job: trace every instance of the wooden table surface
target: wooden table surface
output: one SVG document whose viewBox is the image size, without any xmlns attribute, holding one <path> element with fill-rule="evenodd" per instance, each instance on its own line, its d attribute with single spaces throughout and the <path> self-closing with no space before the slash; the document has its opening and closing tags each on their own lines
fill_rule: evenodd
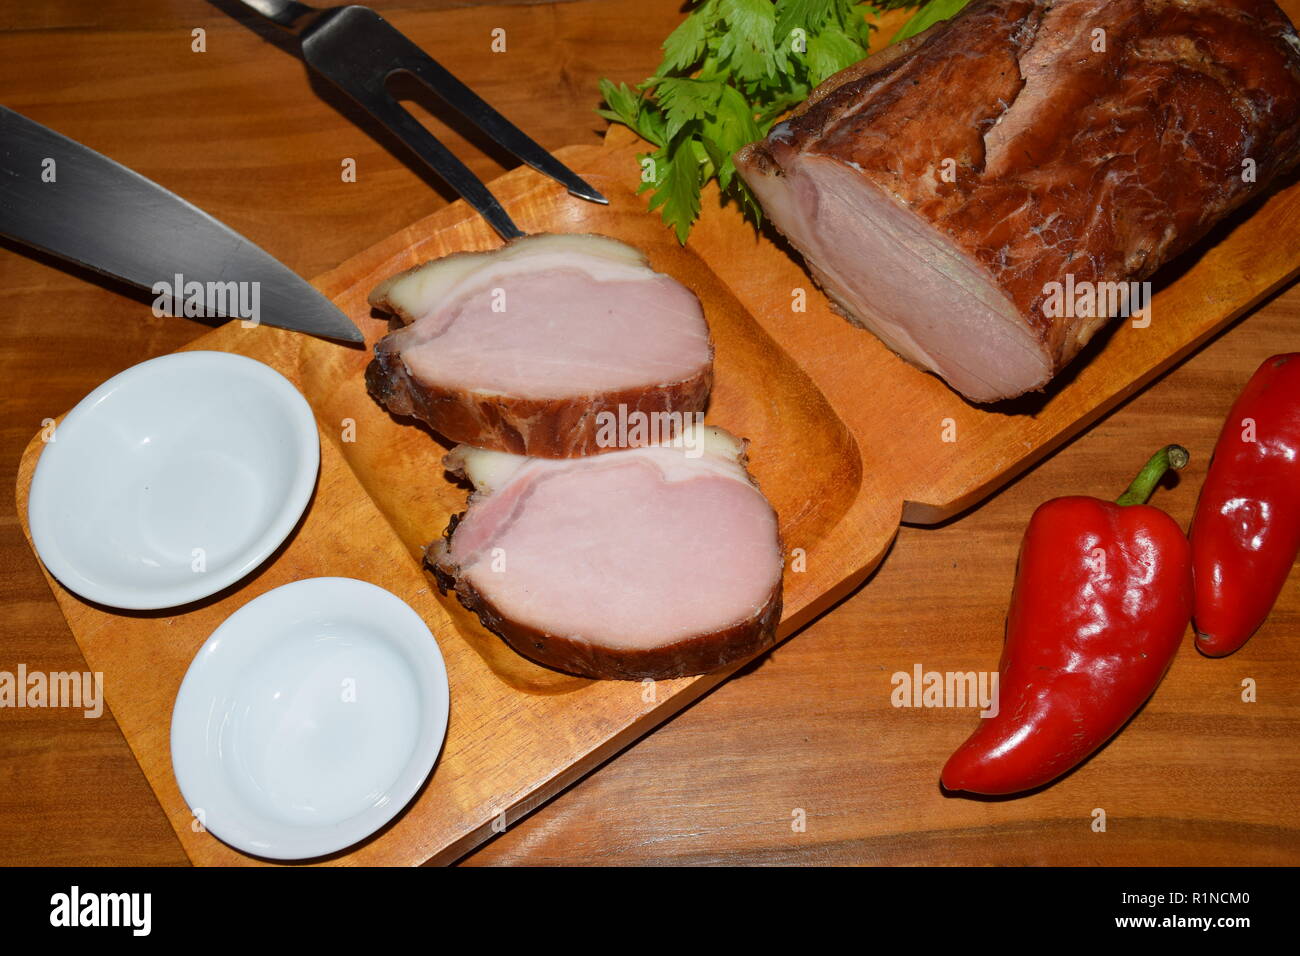
<svg viewBox="0 0 1300 956">
<path fill-rule="evenodd" d="M 467 864 L 715 863 L 1300 864 L 1300 686 L 1295 670 L 1300 571 L 1294 572 L 1270 621 L 1242 652 L 1224 661 L 1207 661 L 1186 644 L 1156 696 L 1116 741 L 1058 785 L 1020 800 L 975 800 L 941 795 L 937 770 L 974 723 L 970 710 L 892 708 L 890 675 L 897 671 L 995 668 L 1020 534 L 1035 505 L 1060 492 L 1114 497 L 1149 450 L 1176 439 L 1196 456 L 1179 486 L 1160 491 L 1159 503 L 1186 523 L 1220 424 L 1237 390 L 1266 355 L 1300 348 L 1300 289 L 1292 285 L 1075 441 L 976 509 L 935 528 L 904 527 L 883 566 L 863 588 L 798 635 L 466 859 Z M 268 30 L 227 0 L 53 0 L 0 10 L 0 101 L 176 190 L 309 278 L 449 201 L 444 187 L 345 117 Z M 680 18 L 678 0 L 576 0 L 566 3 L 398 2 L 371 4 L 548 148 L 596 140 L 604 124 L 593 113 L 599 76 L 634 82 L 655 68 L 659 42 Z M 92 721 L 73 711 L 0 709 L 0 864 L 184 864 L 187 860 L 110 715 Z M 43 419 L 65 411 L 102 380 L 139 361 L 171 351 L 206 330 L 192 321 L 152 316 L 147 298 L 0 241 L 0 309 L 8 339 L 0 353 L 0 479 L 12 489 L 19 454 Z M 0 515 L 0 670 L 81 671 L 85 664 L 21 534 L 9 492 Z M 510 159 L 415 103 L 411 105 L 484 180 L 510 167 Z M 1193 694 L 1179 677 L 1201 667 L 1219 670 Z M 1258 682 L 1258 702 L 1240 701 L 1242 679 Z M 357 182 L 341 182 L 343 159 L 357 160 Z M 506 51 L 492 52 L 493 29 L 505 29 Z M 1107 813 L 1106 833 L 1091 827 L 1098 806 Z M 195 29 L 204 30 L 205 53 L 192 50 Z"/>
</svg>

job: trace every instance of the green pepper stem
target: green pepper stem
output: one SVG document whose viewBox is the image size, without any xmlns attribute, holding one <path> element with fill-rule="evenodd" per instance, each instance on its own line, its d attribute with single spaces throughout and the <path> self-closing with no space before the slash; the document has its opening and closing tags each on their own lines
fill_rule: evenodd
<svg viewBox="0 0 1300 956">
<path fill-rule="evenodd" d="M 1138 474 L 1128 488 L 1115 502 L 1119 505 L 1124 506 L 1145 503 L 1168 470 L 1178 470 L 1186 466 L 1189 460 L 1189 453 L 1182 445 L 1170 444 L 1156 452 Z"/>
</svg>

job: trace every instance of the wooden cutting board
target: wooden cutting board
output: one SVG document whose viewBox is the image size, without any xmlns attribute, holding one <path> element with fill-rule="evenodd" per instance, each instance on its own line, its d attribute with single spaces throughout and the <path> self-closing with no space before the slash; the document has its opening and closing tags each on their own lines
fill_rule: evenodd
<svg viewBox="0 0 1300 956">
<path fill-rule="evenodd" d="M 786 638 L 861 582 L 885 554 L 901 520 L 935 521 L 968 507 L 1076 433 L 1300 270 L 1300 188 L 1292 187 L 1245 211 L 1158 282 L 1149 328 L 1116 327 L 1045 394 L 993 408 L 971 407 L 937 380 L 902 363 L 875 340 L 832 314 L 800 266 L 771 235 L 760 235 L 711 195 L 689 245 L 682 249 L 636 196 L 638 140 L 617 127 L 601 146 L 568 147 L 558 155 L 612 200 L 608 208 L 577 201 L 527 168 L 508 173 L 492 187 L 524 230 L 612 234 L 645 250 L 654 265 L 690 286 L 704 303 L 717 345 L 717 383 L 708 419 L 749 438 L 752 470 L 779 513 L 788 554 L 781 638 Z M 366 395 L 360 374 L 369 353 L 266 327 L 246 330 L 233 323 L 200 338 L 190 347 L 240 352 L 273 365 L 298 385 L 316 412 L 322 447 L 321 478 L 309 511 L 286 545 L 253 576 L 204 602 L 164 612 L 120 613 L 86 603 L 49 580 L 91 670 L 104 672 L 106 699 L 188 854 L 198 864 L 258 863 L 201 831 L 184 804 L 171 773 L 168 735 L 173 698 L 193 654 L 214 628 L 234 610 L 272 587 L 312 575 L 344 575 L 368 579 L 407 600 L 430 623 L 445 656 L 453 695 L 448 739 L 430 780 L 403 815 L 369 841 L 319 863 L 402 864 L 452 861 L 717 684 L 730 672 L 651 684 L 589 681 L 546 670 L 515 655 L 453 602 L 438 595 L 419 565 L 419 552 L 463 505 L 464 491 L 441 475 L 442 447 L 426 430 L 392 418 Z M 459 202 L 367 250 L 317 280 L 317 285 L 359 324 L 371 345 L 387 327 L 365 307 L 365 295 L 381 277 L 454 250 L 492 248 L 499 240 Z M 37 437 L 25 451 L 18 476 L 17 505 L 25 526 L 27 489 L 41 446 Z M 806 311 L 791 309 L 798 289 L 806 291 Z"/>
</svg>

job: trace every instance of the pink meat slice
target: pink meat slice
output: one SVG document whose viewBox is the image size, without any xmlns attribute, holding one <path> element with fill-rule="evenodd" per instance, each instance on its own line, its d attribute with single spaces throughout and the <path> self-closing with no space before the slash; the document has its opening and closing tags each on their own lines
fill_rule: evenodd
<svg viewBox="0 0 1300 956">
<path fill-rule="evenodd" d="M 401 355 L 411 372 L 426 383 L 540 399 L 566 398 L 578 390 L 595 392 L 688 379 L 708 362 L 708 333 L 697 298 L 683 286 L 664 274 L 621 280 L 594 280 L 584 271 L 562 266 L 516 276 L 495 287 L 490 280 L 449 300 L 401 333 Z M 505 300 L 505 310 L 494 310 L 494 302 Z"/>
<path fill-rule="evenodd" d="M 384 282 L 372 293 L 371 302 L 406 324 L 380 341 L 366 376 L 370 390 L 394 413 L 418 417 L 451 440 L 486 448 L 542 457 L 571 457 L 599 452 L 599 415 L 625 412 L 685 414 L 703 411 L 712 383 L 712 344 L 699 299 L 674 278 L 654 271 L 639 250 L 602 236 L 562 234 L 523 237 L 491 252 L 458 254 L 423 265 Z"/>
<path fill-rule="evenodd" d="M 461 448 L 449 455 L 448 466 L 471 477 L 478 489 L 451 534 L 430 550 L 432 564 L 467 604 L 520 652 L 550 666 L 595 677 L 656 678 L 708 671 L 755 652 L 772 641 L 779 613 L 782 560 L 776 515 L 743 467 L 743 443 L 715 431 L 702 455 L 690 457 L 683 448 L 655 446 L 614 452 L 597 457 L 560 461 L 502 456 Z"/>
</svg>

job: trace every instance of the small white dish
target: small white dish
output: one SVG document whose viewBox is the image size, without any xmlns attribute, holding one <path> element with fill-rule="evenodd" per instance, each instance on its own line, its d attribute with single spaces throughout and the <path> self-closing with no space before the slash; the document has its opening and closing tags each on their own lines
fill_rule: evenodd
<svg viewBox="0 0 1300 956">
<path fill-rule="evenodd" d="M 67 415 L 41 453 L 32 480 L 27 511 L 34 547 L 47 568 L 66 588 L 93 602 L 126 609 L 154 609 L 179 606 L 211 595 L 249 574 L 274 552 L 294 528 L 310 499 L 319 468 L 319 441 L 313 414 L 305 399 L 287 379 L 261 362 L 228 352 L 194 351 L 161 356 L 130 368 L 99 386 Z"/>
<path fill-rule="evenodd" d="M 382 827 L 410 801 L 429 774 L 443 743 L 448 719 L 449 691 L 443 658 L 429 628 L 409 605 L 379 586 L 348 578 L 313 578 L 281 586 L 244 605 L 215 630 L 196 655 L 177 695 L 171 727 L 172 762 L 177 783 L 196 820 L 222 841 L 249 854 L 270 859 L 307 859 L 346 849 Z"/>
</svg>

